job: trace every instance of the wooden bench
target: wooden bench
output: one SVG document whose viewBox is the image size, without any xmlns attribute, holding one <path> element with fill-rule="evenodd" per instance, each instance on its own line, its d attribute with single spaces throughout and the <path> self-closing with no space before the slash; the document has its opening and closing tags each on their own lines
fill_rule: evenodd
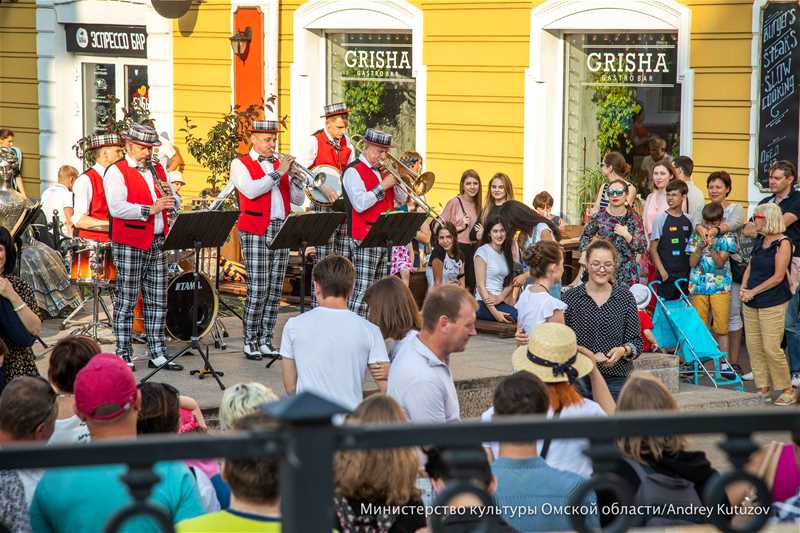
<svg viewBox="0 0 800 533">
<path fill-rule="evenodd" d="M 495 334 L 501 338 L 507 338 L 514 337 L 516 332 L 516 324 L 512 323 L 502 323 L 493 321 L 477 320 L 476 323 L 476 330 L 480 333 L 486 333 Z"/>
</svg>

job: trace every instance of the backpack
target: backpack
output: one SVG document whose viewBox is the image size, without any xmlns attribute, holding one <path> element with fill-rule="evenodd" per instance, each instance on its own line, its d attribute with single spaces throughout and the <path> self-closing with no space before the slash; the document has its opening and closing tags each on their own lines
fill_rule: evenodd
<svg viewBox="0 0 800 533">
<path fill-rule="evenodd" d="M 664 506 L 661 510 L 643 516 L 643 526 L 691 525 L 704 522 L 702 514 L 695 512 L 681 512 L 681 508 L 700 507 L 703 503 L 697 492 L 693 483 L 683 478 L 674 477 L 659 473 L 649 466 L 632 459 L 623 459 L 630 465 L 637 475 L 640 481 L 639 487 L 634 496 L 634 506 Z M 670 504 L 674 509 L 669 509 Z"/>
</svg>

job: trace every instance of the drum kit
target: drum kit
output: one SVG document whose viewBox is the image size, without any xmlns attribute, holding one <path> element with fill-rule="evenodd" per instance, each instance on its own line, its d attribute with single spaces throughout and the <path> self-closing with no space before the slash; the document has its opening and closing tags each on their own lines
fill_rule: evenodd
<svg viewBox="0 0 800 533">
<path fill-rule="evenodd" d="M 91 295 L 62 322 L 62 329 L 78 325 L 72 335 L 88 335 L 103 343 L 112 343 L 111 339 L 102 338 L 97 334 L 100 328 L 111 328 L 111 312 L 102 294 L 106 294 L 113 303 L 117 274 L 111 251 L 111 243 L 104 243 L 78 238 L 65 240 L 61 247 L 71 282 L 81 290 L 88 289 Z M 191 338 L 191 320 L 186 320 L 191 313 L 193 291 L 192 252 L 173 252 L 166 252 L 168 278 L 166 332 L 174 339 L 188 342 Z M 198 328 L 201 338 L 212 333 L 216 348 L 225 349 L 224 337 L 228 334 L 218 320 L 219 300 L 217 289 L 206 274 L 200 272 L 198 318 Z M 134 339 L 143 341 L 145 335 L 142 296 L 141 293 L 134 309 L 133 330 Z M 91 302 L 91 319 L 87 322 L 75 320 L 75 316 Z M 101 309 L 105 316 L 101 319 Z"/>
</svg>

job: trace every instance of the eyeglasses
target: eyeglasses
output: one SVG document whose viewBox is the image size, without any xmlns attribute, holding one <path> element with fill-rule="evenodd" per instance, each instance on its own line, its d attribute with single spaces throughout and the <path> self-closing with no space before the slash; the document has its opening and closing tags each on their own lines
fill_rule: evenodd
<svg viewBox="0 0 800 533">
<path fill-rule="evenodd" d="M 604 264 L 598 263 L 590 263 L 590 265 L 589 265 L 592 270 L 600 272 L 600 271 L 604 271 L 608 272 L 614 269 L 614 264 L 608 263 Z"/>
<path fill-rule="evenodd" d="M 607 193 L 608 196 L 612 198 L 619 197 L 623 196 L 625 194 L 625 190 L 621 189 L 609 189 Z"/>
</svg>

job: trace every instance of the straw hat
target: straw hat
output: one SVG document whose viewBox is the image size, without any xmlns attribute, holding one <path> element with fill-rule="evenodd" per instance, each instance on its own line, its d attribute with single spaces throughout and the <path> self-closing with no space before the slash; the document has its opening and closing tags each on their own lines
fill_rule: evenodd
<svg viewBox="0 0 800 533">
<path fill-rule="evenodd" d="M 634 297 L 638 308 L 641 309 L 645 309 L 649 305 L 651 298 L 651 293 L 650 289 L 646 286 L 642 284 L 635 284 L 630 287 L 630 290 Z"/>
<path fill-rule="evenodd" d="M 512 355 L 512 366 L 515 371 L 527 371 L 537 376 L 545 383 L 573 382 L 579 378 L 587 375 L 593 370 L 593 364 L 589 358 L 582 354 L 577 352 L 577 341 L 575 333 L 568 327 L 562 324 L 546 322 L 536 326 L 530 336 L 528 345 L 519 347 Z"/>
</svg>

